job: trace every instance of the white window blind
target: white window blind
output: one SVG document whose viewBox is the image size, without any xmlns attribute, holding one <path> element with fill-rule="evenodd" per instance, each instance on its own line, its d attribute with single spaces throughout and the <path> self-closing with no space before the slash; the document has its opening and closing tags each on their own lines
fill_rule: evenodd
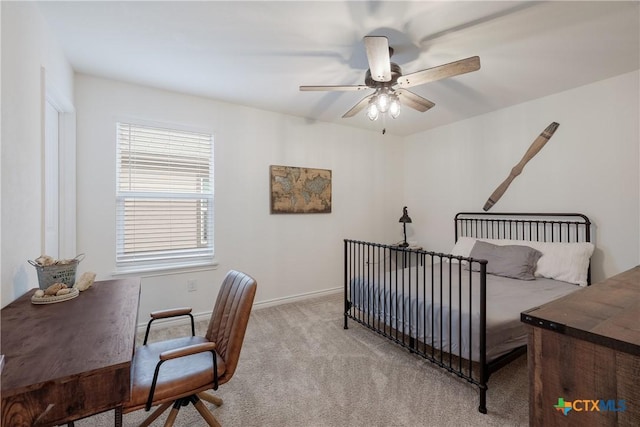
<svg viewBox="0 0 640 427">
<path fill-rule="evenodd" d="M 212 262 L 214 253 L 213 230 L 213 142 L 210 134 L 123 123 L 117 123 L 117 168 L 116 215 L 117 225 L 116 263 L 119 268 L 149 268 L 170 265 L 180 266 Z"/>
</svg>

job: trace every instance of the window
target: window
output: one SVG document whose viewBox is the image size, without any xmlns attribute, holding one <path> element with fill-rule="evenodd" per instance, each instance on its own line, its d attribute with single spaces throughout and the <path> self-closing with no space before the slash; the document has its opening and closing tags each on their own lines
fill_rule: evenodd
<svg viewBox="0 0 640 427">
<path fill-rule="evenodd" d="M 187 266 L 212 263 L 214 253 L 213 230 L 213 142 L 210 134 L 124 123 L 117 123 L 117 129 L 116 256 L 116 265 L 121 270 Z"/>
</svg>

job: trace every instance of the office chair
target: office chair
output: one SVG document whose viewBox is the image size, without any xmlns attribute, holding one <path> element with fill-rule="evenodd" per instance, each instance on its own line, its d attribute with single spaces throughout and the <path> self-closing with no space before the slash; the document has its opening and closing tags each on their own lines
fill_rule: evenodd
<svg viewBox="0 0 640 427">
<path fill-rule="evenodd" d="M 152 312 L 147 328 L 143 345 L 136 349 L 132 364 L 132 383 L 131 400 L 123 408 L 124 413 L 144 408 L 149 411 L 152 406 L 160 405 L 140 426 L 148 426 L 171 406 L 173 406 L 165 423 L 165 427 L 172 426 L 178 414 L 180 407 L 192 403 L 209 426 L 221 426 L 200 399 L 206 400 L 220 407 L 223 399 L 203 392 L 211 389 L 217 390 L 218 386 L 229 381 L 236 369 L 257 286 L 256 281 L 248 275 L 231 269 L 225 276 L 215 304 L 206 335 L 202 337 L 195 336 L 194 320 L 190 308 L 181 308 Z M 166 340 L 147 344 L 151 324 L 154 320 L 170 318 L 177 316 L 189 316 L 191 320 L 191 336 Z"/>
</svg>

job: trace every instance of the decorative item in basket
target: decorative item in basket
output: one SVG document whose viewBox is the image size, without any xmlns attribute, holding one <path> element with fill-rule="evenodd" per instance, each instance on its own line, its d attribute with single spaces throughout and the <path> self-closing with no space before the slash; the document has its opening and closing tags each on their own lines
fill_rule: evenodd
<svg viewBox="0 0 640 427">
<path fill-rule="evenodd" d="M 86 255 L 80 254 L 72 259 L 68 259 L 54 260 L 51 256 L 43 255 L 34 260 L 28 260 L 29 263 L 35 267 L 38 275 L 39 288 L 45 290 L 55 283 L 61 283 L 66 285 L 70 288 L 74 286 L 76 273 L 78 264 Z"/>
</svg>

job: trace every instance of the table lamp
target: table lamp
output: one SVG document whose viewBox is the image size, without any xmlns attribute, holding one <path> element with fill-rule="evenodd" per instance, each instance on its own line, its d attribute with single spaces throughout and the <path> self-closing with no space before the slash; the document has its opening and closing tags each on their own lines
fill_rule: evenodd
<svg viewBox="0 0 640 427">
<path fill-rule="evenodd" d="M 407 206 L 403 207 L 403 214 L 401 218 L 399 220 L 400 223 L 403 223 L 403 228 L 404 238 L 403 242 L 398 245 L 401 247 L 407 247 L 410 245 L 407 243 L 406 230 L 406 223 L 412 223 L 412 221 L 407 212 Z"/>
</svg>

